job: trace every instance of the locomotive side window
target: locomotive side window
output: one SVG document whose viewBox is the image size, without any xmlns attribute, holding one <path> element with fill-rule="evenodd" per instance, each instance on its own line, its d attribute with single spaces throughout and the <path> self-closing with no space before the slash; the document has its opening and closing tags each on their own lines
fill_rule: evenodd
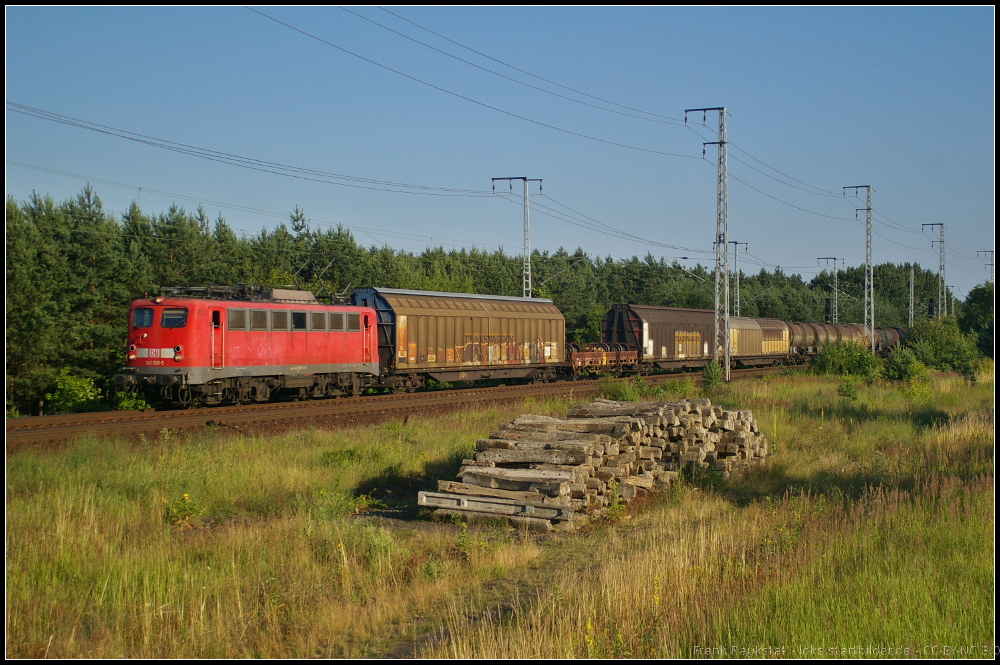
<svg viewBox="0 0 1000 665">
<path fill-rule="evenodd" d="M 307 312 L 291 312 L 292 331 L 303 331 L 307 329 Z"/>
<path fill-rule="evenodd" d="M 247 330 L 247 310 L 243 309 L 228 309 L 228 326 L 229 330 Z"/>
<path fill-rule="evenodd" d="M 152 308 L 137 308 L 133 311 L 132 324 L 133 329 L 148 328 L 152 326 L 154 312 Z"/>
<path fill-rule="evenodd" d="M 311 312 L 311 330 L 318 331 L 326 331 L 326 312 Z"/>
<path fill-rule="evenodd" d="M 188 309 L 184 308 L 171 308 L 162 310 L 161 321 L 161 328 L 180 328 L 185 327 L 186 323 Z"/>
<path fill-rule="evenodd" d="M 251 310 L 250 315 L 251 330 L 256 331 L 266 331 L 268 328 L 267 310 Z"/>
<path fill-rule="evenodd" d="M 345 328 L 345 317 L 343 312 L 332 312 L 330 315 L 330 331 L 343 331 Z"/>
<path fill-rule="evenodd" d="M 346 319 L 347 317 L 347 332 L 356 332 L 360 331 L 360 315 L 357 313 L 348 313 Z"/>
<path fill-rule="evenodd" d="M 289 319 L 288 314 L 290 312 L 274 310 L 272 313 L 272 330 L 279 331 L 287 331 L 289 326 Z"/>
</svg>

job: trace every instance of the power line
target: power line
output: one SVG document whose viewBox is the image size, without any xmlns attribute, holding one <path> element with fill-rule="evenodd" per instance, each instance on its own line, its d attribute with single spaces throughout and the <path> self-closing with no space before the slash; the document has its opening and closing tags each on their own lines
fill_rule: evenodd
<svg viewBox="0 0 1000 665">
<path fill-rule="evenodd" d="M 537 75 L 488 55 L 431 30 L 383 7 L 378 7 L 384 11 L 414 26 L 460 47 L 490 60 L 542 81 L 558 87 L 595 100 L 632 111 L 667 120 L 673 121 L 677 124 L 684 124 L 681 119 L 650 112 L 624 105 L 583 92 Z"/>
<path fill-rule="evenodd" d="M 763 195 L 787 206 L 810 214 L 831 219 L 847 221 L 853 221 L 849 218 L 840 217 L 812 211 L 790 203 L 763 191 L 755 187 L 735 176 L 730 175 L 731 178 L 753 190 Z"/>
<path fill-rule="evenodd" d="M 288 218 L 287 214 L 265 210 L 198 197 L 170 192 L 79 174 L 47 168 L 6 159 L 7 164 L 55 174 L 128 189 L 145 191 L 157 195 L 203 204 L 207 204 L 233 210 L 284 220 Z M 407 240 L 451 241 L 443 244 L 452 247 L 484 247 L 488 244 L 438 236 L 431 236 L 379 229 L 341 222 L 336 223 L 318 218 L 309 217 L 309 222 L 332 228 L 340 226 L 364 233 Z M 499 246 L 507 250 L 504 245 Z"/>
<path fill-rule="evenodd" d="M 795 182 L 817 191 L 811 191 L 783 181 L 761 171 L 734 156 L 736 160 L 748 167 L 787 186 L 795 188 L 810 193 L 835 198 L 843 198 L 843 194 L 841 194 L 815 186 L 793 177 L 769 165 L 742 148 L 731 142 L 730 145 L 746 156 L 778 174 Z M 695 129 L 695 125 L 688 123 L 687 128 L 701 138 L 706 139 Z"/>
<path fill-rule="evenodd" d="M 695 253 L 705 253 L 707 251 L 680 247 L 642 238 L 606 225 L 597 226 L 598 222 L 586 221 L 590 218 L 575 217 L 540 203 L 536 202 L 534 208 L 536 213 L 586 229 L 597 233 L 630 241 L 638 242 L 647 245 L 682 251 L 689 251 Z M 510 198 L 511 195 L 498 192 L 497 196 L 516 204 L 523 205 L 520 201 Z M 545 198 L 552 200 L 550 196 L 542 194 Z"/>
<path fill-rule="evenodd" d="M 271 16 L 251 7 L 246 7 L 251 11 L 303 35 L 359 59 L 408 79 L 452 96 L 491 110 L 534 124 L 567 134 L 597 142 L 643 152 L 675 157 L 697 159 L 695 155 L 684 155 L 630 145 L 596 137 L 570 130 L 537 120 L 502 109 L 441 87 L 400 71 L 356 53 Z"/>
<path fill-rule="evenodd" d="M 517 84 L 575 103 L 607 112 L 655 123 L 683 126 L 683 122 L 646 117 L 612 109 L 579 100 L 524 82 L 469 61 L 442 50 L 409 36 L 340 5 L 341 9 L 361 19 L 399 36 L 440 54 Z"/>
<path fill-rule="evenodd" d="M 167 140 L 26 106 L 7 101 L 7 110 L 29 116 L 112 136 L 155 147 L 207 160 L 262 172 L 309 181 L 354 188 L 403 194 L 434 196 L 447 196 L 473 198 L 485 198 L 494 196 L 491 192 L 476 190 L 465 190 L 376 180 L 287 165 L 213 150 Z M 334 182 L 341 179 L 348 182 Z"/>
<path fill-rule="evenodd" d="M 230 209 L 280 219 L 287 219 L 286 214 L 203 198 L 114 181 L 87 175 L 68 172 L 24 163 L 6 159 L 9 164 L 22 167 L 138 191 L 145 191 L 152 194 Z M 695 253 L 705 253 L 705 250 L 675 246 L 650 240 L 618 229 L 602 223 L 559 202 L 546 195 L 546 198 L 574 213 L 577 218 L 540 203 L 534 205 L 549 212 L 535 210 L 537 213 L 605 235 L 640 243 Z M 452 241 L 444 244 L 452 247 L 469 246 L 488 246 L 475 242 L 437 236 L 431 236 L 385 231 L 380 229 L 343 223 L 337 223 L 346 227 L 364 233 L 405 240 Z M 335 223 L 310 217 L 308 221 L 333 228 Z M 500 193 L 495 194 L 505 199 L 507 195 Z"/>
<path fill-rule="evenodd" d="M 544 195 L 545 198 L 579 216 L 579 217 L 592 222 L 602 228 L 622 234 L 622 237 L 644 243 L 656 245 L 685 252 L 711 254 L 708 250 L 697 249 L 677 246 L 660 243 L 623 231 L 605 224 L 595 219 L 577 211 L 554 199 L 548 195 Z"/>
</svg>

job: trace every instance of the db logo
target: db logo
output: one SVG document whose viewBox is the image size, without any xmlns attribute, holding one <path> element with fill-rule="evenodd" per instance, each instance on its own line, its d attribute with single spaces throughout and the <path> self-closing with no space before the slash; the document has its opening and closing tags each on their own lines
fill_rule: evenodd
<svg viewBox="0 0 1000 665">
<path fill-rule="evenodd" d="M 160 357 L 160 349 L 158 348 L 153 348 L 149 349 L 149 357 Z"/>
</svg>

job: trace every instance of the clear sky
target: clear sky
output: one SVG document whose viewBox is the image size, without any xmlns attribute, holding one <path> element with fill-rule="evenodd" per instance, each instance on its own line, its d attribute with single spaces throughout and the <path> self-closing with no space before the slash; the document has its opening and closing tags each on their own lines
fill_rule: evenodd
<svg viewBox="0 0 1000 665">
<path fill-rule="evenodd" d="M 934 8 L 389 8 L 259 8 L 267 17 L 247 8 L 6 8 L 6 193 L 21 200 L 35 191 L 65 200 L 91 182 L 109 210 L 122 211 L 136 198 L 147 212 L 162 212 L 174 201 L 192 210 L 202 201 L 212 218 L 221 213 L 236 230 L 253 234 L 280 223 L 297 204 L 315 228 L 344 223 L 361 243 L 420 251 L 428 246 L 522 249 L 521 198 L 492 195 L 491 177 L 542 177 L 543 196 L 532 186 L 531 246 L 541 250 L 582 248 L 591 255 L 678 257 L 683 265 L 712 264 L 716 200 L 716 148 L 702 143 L 716 140 L 717 114 L 690 113 L 685 127 L 684 108 L 728 107 L 730 240 L 749 243 L 739 260 L 744 273 L 777 267 L 809 278 L 819 271 L 817 257 L 835 256 L 860 266 L 865 255 L 864 201 L 841 195 L 846 185 L 874 187 L 874 261 L 938 266 L 937 232 L 922 224 L 946 223 L 947 281 L 961 298 L 987 275 L 977 252 L 994 249 L 995 8 Z M 207 159 L 12 111 L 25 107 L 231 156 Z M 250 169 L 232 165 L 240 157 L 256 160 Z"/>
</svg>

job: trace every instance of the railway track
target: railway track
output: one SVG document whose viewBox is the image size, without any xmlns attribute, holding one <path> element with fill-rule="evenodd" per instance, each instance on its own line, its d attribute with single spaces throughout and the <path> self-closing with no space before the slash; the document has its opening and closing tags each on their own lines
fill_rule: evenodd
<svg viewBox="0 0 1000 665">
<path fill-rule="evenodd" d="M 504 404 L 521 401 L 528 397 L 541 398 L 594 397 L 597 393 L 597 380 L 583 380 L 512 386 L 501 386 L 404 394 L 380 395 L 167 411 L 115 411 L 6 419 L 6 447 L 8 456 L 26 447 L 64 443 L 83 436 L 154 436 L 162 432 L 211 428 L 252 434 L 310 427 L 330 428 L 374 423 L 393 418 L 444 413 L 473 406 Z M 737 379 L 774 372 L 775 368 L 733 370 L 733 377 Z M 648 384 L 655 385 L 678 378 L 678 375 L 654 375 L 645 378 Z M 690 375 L 699 384 L 701 375 Z"/>
</svg>

